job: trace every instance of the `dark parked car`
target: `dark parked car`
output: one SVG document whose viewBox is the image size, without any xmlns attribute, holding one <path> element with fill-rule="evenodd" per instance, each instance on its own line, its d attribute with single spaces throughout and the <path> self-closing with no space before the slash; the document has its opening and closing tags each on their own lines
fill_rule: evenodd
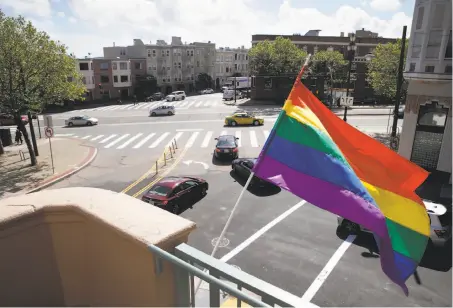
<svg viewBox="0 0 453 308">
<path fill-rule="evenodd" d="M 217 138 L 214 139 L 218 141 L 217 142 L 214 152 L 214 157 L 218 159 L 233 159 L 238 158 L 238 145 L 237 140 L 240 139 L 232 135 L 222 135 Z"/>
<path fill-rule="evenodd" d="M 248 179 L 252 171 L 257 159 L 255 158 L 239 158 L 241 159 L 237 159 L 233 160 L 232 165 L 232 169 L 234 173 L 241 177 L 245 179 Z M 270 186 L 276 186 L 272 184 L 255 176 L 254 176 L 251 181 L 249 185 L 252 186 L 257 186 L 261 187 Z"/>
<path fill-rule="evenodd" d="M 179 214 L 182 209 L 187 209 L 206 195 L 209 187 L 207 182 L 201 178 L 187 177 L 182 177 L 170 176 L 162 179 L 152 186 L 142 197 L 142 201 L 146 202 L 158 207 L 169 211 L 175 214 Z"/>
</svg>

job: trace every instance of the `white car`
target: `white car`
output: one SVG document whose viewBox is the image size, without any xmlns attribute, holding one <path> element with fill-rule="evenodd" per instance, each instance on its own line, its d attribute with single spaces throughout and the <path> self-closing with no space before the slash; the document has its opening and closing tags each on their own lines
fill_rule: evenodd
<svg viewBox="0 0 453 308">
<path fill-rule="evenodd" d="M 169 101 L 184 100 L 186 96 L 185 92 L 183 91 L 175 91 L 168 95 L 167 94 L 166 100 Z"/>
<path fill-rule="evenodd" d="M 234 100 L 235 96 L 235 91 L 230 89 L 223 91 L 223 98 L 225 101 L 228 100 Z M 242 92 L 236 90 L 236 99 L 240 99 L 244 97 L 243 96 Z"/>
<path fill-rule="evenodd" d="M 88 126 L 97 125 L 98 123 L 98 119 L 93 117 L 85 116 L 74 116 L 66 120 L 65 121 L 65 125 L 70 127 L 75 126 Z"/>
<path fill-rule="evenodd" d="M 149 116 L 166 115 L 174 115 L 175 113 L 175 107 L 170 105 L 164 105 L 154 108 L 149 110 Z"/>
<path fill-rule="evenodd" d="M 431 233 L 430 234 L 430 241 L 434 246 L 441 247 L 445 245 L 447 241 L 451 238 L 451 209 L 449 212 L 446 207 L 440 204 L 434 203 L 427 200 L 423 200 L 430 220 Z M 338 231 L 346 231 L 350 233 L 357 234 L 360 232 L 365 232 L 370 233 L 371 231 L 367 229 L 362 226 L 341 217 L 337 215 Z"/>
<path fill-rule="evenodd" d="M 214 90 L 210 88 L 204 90 L 203 91 L 202 89 L 201 94 L 210 94 L 214 93 Z"/>
</svg>

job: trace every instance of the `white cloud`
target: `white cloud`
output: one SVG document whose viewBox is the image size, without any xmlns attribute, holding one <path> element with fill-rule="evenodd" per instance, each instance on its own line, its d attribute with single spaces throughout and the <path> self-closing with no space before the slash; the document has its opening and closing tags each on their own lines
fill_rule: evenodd
<svg viewBox="0 0 453 308">
<path fill-rule="evenodd" d="M 16 14 L 20 14 L 25 16 L 29 16 L 50 17 L 51 15 L 51 6 L 49 0 L 0 0 L 0 7 L 8 7 L 12 9 Z"/>
<path fill-rule="evenodd" d="M 402 0 L 371 0 L 370 3 L 371 8 L 380 11 L 394 11 L 398 10 L 401 6 L 402 4 Z"/>
<path fill-rule="evenodd" d="M 60 12 L 57 13 L 57 16 L 63 18 L 65 17 L 65 13 L 60 11 Z"/>
<path fill-rule="evenodd" d="M 321 12 L 315 8 L 295 8 L 289 0 L 283 1 L 277 11 L 258 11 L 250 6 L 253 0 L 151 0 L 67 0 L 72 12 L 66 12 L 66 15 L 74 15 L 67 20 L 74 23 L 77 18 L 78 26 L 68 30 L 57 25 L 42 25 L 49 35 L 66 43 L 77 56 L 83 57 L 89 52 L 96 56 L 102 56 L 102 46 L 112 46 L 113 42 L 117 45 L 131 45 L 134 38 L 141 38 L 145 43 L 154 42 L 158 39 L 170 40 L 171 36 L 180 36 L 184 42 L 203 41 L 214 41 L 218 47 L 224 46 L 235 47 L 243 45 L 250 47 L 252 34 L 291 34 L 296 32 L 302 34 L 311 29 L 321 29 L 321 35 L 338 35 L 342 32 L 348 32 L 363 28 L 375 32 L 384 37 L 400 37 L 403 25 L 411 26 L 411 17 L 399 11 L 387 19 L 377 18 L 364 10 L 369 7 L 357 8 L 346 5 L 341 6 L 336 12 L 329 14 Z M 10 4 L 25 0 L 9 0 Z M 38 2 L 44 0 L 28 0 Z"/>
<path fill-rule="evenodd" d="M 72 16 L 68 18 L 68 21 L 71 23 L 76 23 L 77 21 L 78 20 L 74 17 Z"/>
</svg>

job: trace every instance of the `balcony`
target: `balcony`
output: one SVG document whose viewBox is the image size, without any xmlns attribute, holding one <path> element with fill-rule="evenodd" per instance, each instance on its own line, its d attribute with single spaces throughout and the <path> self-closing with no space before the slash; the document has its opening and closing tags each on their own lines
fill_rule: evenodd
<svg viewBox="0 0 453 308">
<path fill-rule="evenodd" d="M 195 223 L 123 194 L 95 188 L 82 188 L 77 187 L 44 191 L 0 200 L 0 250 L 0 306 L 186 306 L 203 306 L 218 307 L 232 301 L 240 301 L 256 307 L 280 306 L 306 307 L 315 306 L 293 295 L 210 256 L 186 244 L 190 233 L 196 228 Z M 197 282 L 195 276 L 204 281 L 209 290 L 204 287 L 195 292 Z"/>
</svg>

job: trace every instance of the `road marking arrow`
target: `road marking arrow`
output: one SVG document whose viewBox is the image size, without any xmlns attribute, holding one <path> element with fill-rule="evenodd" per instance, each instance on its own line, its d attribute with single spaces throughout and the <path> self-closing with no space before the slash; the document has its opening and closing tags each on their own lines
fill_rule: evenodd
<svg viewBox="0 0 453 308">
<path fill-rule="evenodd" d="M 209 165 L 206 163 L 198 161 L 188 160 L 186 161 L 183 162 L 183 163 L 188 166 L 192 164 L 192 163 L 197 164 L 199 164 L 203 166 L 205 170 L 208 170 L 209 169 Z"/>
</svg>

